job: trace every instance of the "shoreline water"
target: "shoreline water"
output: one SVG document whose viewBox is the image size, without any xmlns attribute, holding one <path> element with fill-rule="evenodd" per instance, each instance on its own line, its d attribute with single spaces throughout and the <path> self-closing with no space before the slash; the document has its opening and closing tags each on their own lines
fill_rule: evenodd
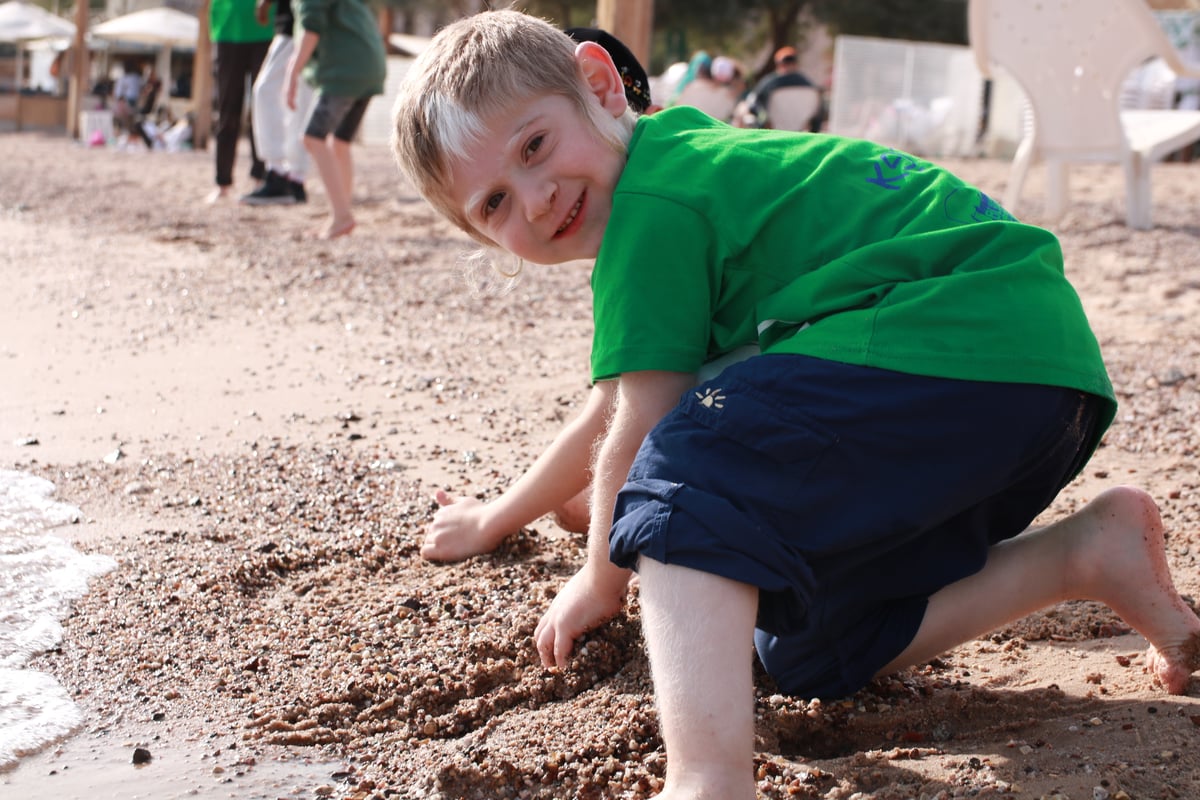
<svg viewBox="0 0 1200 800">
<path fill-rule="evenodd" d="M 0 622 L 0 787 L 26 800 L 218 800 L 275 800 L 279 798 L 341 798 L 347 796 L 344 763 L 279 748 L 238 748 L 236 730 L 206 731 L 202 722 L 189 717 L 175 723 L 127 725 L 124 716 L 133 703 L 118 699 L 118 717 L 99 718 L 79 704 L 87 702 L 88 691 L 69 692 L 52 674 L 30 667 L 29 662 L 57 651 L 63 643 L 62 623 L 88 591 L 90 583 L 120 568 L 107 554 L 77 551 L 72 541 L 73 527 L 89 528 L 80 509 L 59 499 L 55 484 L 28 472 L 0 469 L 0 595 L 6 599 Z M 103 545 L 103 534 L 93 540 Z"/>
<path fill-rule="evenodd" d="M 62 640 L 61 621 L 69 614 L 71 604 L 86 593 L 88 582 L 116 568 L 116 562 L 105 556 L 78 552 L 55 529 L 78 521 L 81 510 L 54 499 L 54 484 L 31 474 L 12 470 L 0 470 L 0 595 L 6 599 L 0 619 L 0 772 L 14 769 L 23 757 L 34 754 L 74 733 L 83 722 L 82 713 L 61 684 L 50 675 L 28 667 L 31 658 L 59 646 Z"/>
</svg>

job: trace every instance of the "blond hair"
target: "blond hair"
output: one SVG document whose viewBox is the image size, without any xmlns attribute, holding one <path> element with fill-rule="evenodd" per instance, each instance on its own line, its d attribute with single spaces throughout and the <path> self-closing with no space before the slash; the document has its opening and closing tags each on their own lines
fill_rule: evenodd
<svg viewBox="0 0 1200 800">
<path fill-rule="evenodd" d="M 453 162 L 465 159 L 468 148 L 486 133 L 486 120 L 539 96 L 556 95 L 568 98 L 595 129 L 600 138 L 624 155 L 636 117 L 629 109 L 618 120 L 604 110 L 589 89 L 575 58 L 576 44 L 568 35 L 544 21 L 515 10 L 481 11 L 443 28 L 410 68 L 403 80 L 394 109 L 393 151 L 401 169 L 436 210 L 481 243 L 494 247 L 495 243 L 471 226 L 462 208 L 456 207 L 449 194 L 450 172 Z"/>
</svg>

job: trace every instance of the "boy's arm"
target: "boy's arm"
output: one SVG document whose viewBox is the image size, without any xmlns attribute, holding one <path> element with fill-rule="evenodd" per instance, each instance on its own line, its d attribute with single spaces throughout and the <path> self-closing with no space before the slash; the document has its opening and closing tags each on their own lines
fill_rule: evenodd
<svg viewBox="0 0 1200 800">
<path fill-rule="evenodd" d="M 630 572 L 616 566 L 609 561 L 609 532 L 616 495 L 624 483 L 635 456 L 646 434 L 670 410 L 676 406 L 682 393 L 694 385 L 695 376 L 690 373 L 644 371 L 627 373 L 620 377 L 613 422 L 601 448 L 594 471 L 593 496 L 586 562 L 557 596 L 535 630 L 535 640 L 543 665 L 564 668 L 576 638 L 616 614 L 622 606 Z"/>
<path fill-rule="evenodd" d="M 305 29 L 303 35 L 295 48 L 292 58 L 289 63 L 286 87 L 286 105 L 291 110 L 297 109 L 295 100 L 299 76 L 315 51 L 320 38 L 318 33 Z"/>
<path fill-rule="evenodd" d="M 525 474 L 495 501 L 485 504 L 469 499 L 454 501 L 441 492 L 437 500 L 443 507 L 436 513 L 420 551 L 421 556 L 429 560 L 452 561 L 494 549 L 503 538 L 540 517 L 562 506 L 585 489 L 590 481 L 590 468 L 596 444 L 601 441 L 611 416 L 617 385 L 617 381 L 603 381 L 594 385 L 580 414 L 565 427 Z"/>
</svg>

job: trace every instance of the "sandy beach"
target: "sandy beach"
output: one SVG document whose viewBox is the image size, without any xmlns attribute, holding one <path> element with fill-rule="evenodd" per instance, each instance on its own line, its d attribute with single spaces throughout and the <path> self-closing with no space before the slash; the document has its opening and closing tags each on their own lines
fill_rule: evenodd
<svg viewBox="0 0 1200 800">
<path fill-rule="evenodd" d="M 385 147 L 358 148 L 355 234 L 329 243 L 306 239 L 328 212 L 318 181 L 310 180 L 307 206 L 258 208 L 201 202 L 212 182 L 212 154 L 105 152 L 36 133 L 0 133 L 0 469 L 26 470 L 56 483 L 58 499 L 80 507 L 84 520 L 57 533 L 120 564 L 74 605 L 61 646 L 30 664 L 57 677 L 84 710 L 80 732 L 0 774 L 4 798 L 648 798 L 661 786 L 664 763 L 636 606 L 588 636 L 568 672 L 553 675 L 538 666 L 529 636 L 548 600 L 582 560 L 582 540 L 541 519 L 493 554 L 453 565 L 430 565 L 416 555 L 437 489 L 489 499 L 515 481 L 585 398 L 591 322 L 587 264 L 527 268 L 516 285 L 477 293 L 460 276 L 459 257 L 471 244 L 432 212 L 400 178 Z M 1200 680 L 1181 698 L 1150 685 L 1142 641 L 1101 605 L 1077 601 L 1035 615 L 839 701 L 783 697 L 759 675 L 757 765 L 763 798 L 1200 798 Z M 1044 515 L 1047 522 L 1075 510 L 1107 486 L 1128 482 L 1150 490 L 1162 507 L 1175 583 L 1191 602 L 1200 596 L 1200 165 L 1164 163 L 1154 171 L 1155 231 L 1126 229 L 1119 166 L 1091 166 L 1073 171 L 1074 207 L 1061 221 L 1041 220 L 1041 170 L 1034 169 L 1019 216 L 1060 233 L 1070 276 L 1093 319 L 1122 407 L 1093 462 Z M 946 163 L 992 195 L 1003 196 L 1007 163 L 971 160 Z M 237 193 L 250 190 L 245 150 L 237 166 Z M 132 764 L 135 748 L 150 751 L 149 763 Z"/>
</svg>

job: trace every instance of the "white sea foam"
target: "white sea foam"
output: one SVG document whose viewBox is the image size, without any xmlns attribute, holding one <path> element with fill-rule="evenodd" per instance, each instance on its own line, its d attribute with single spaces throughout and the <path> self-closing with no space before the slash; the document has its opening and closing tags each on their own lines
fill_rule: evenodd
<svg viewBox="0 0 1200 800">
<path fill-rule="evenodd" d="M 13 767 L 20 758 L 68 735 L 81 724 L 80 711 L 67 692 L 53 677 L 28 668 L 28 662 L 36 655 L 56 647 L 63 637 L 60 622 L 68 613 L 70 604 L 86 592 L 89 580 L 114 568 L 117 564 L 107 556 L 82 554 L 63 538 L 51 532 L 53 528 L 76 521 L 81 515 L 77 508 L 53 499 L 55 487 L 51 482 L 21 471 L 0 470 L 0 771 Z"/>
</svg>

